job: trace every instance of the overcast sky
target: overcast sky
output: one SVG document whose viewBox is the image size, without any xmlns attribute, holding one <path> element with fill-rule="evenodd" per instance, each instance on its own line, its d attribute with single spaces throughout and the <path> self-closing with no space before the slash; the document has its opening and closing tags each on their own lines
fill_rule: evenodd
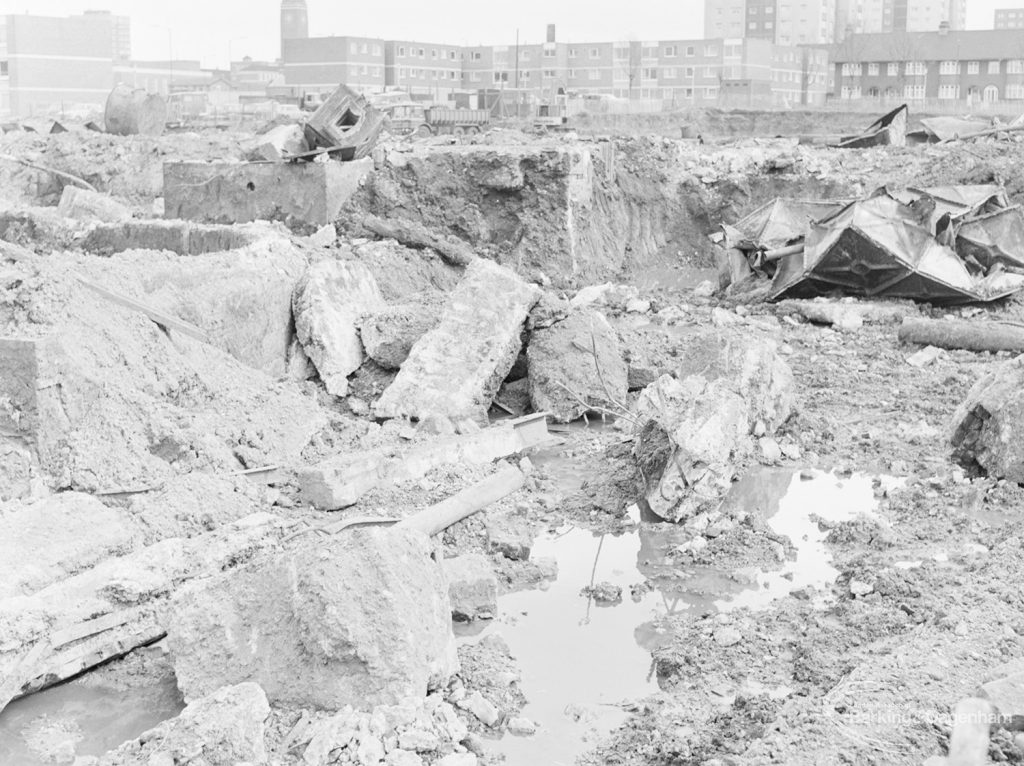
<svg viewBox="0 0 1024 766">
<path fill-rule="evenodd" d="M 514 44 L 518 28 L 521 42 L 537 43 L 544 40 L 546 23 L 556 23 L 559 41 L 639 40 L 701 37 L 703 28 L 703 0 L 636 0 L 624 3 L 619 0 L 596 0 L 590 3 L 566 0 L 517 0 L 511 3 L 486 3 L 479 0 L 387 0 L 363 2 L 348 0 L 308 0 L 312 36 L 344 34 L 456 44 Z M 6 0 L 0 0 L 0 12 L 51 15 L 77 14 L 87 9 L 104 9 L 131 16 L 134 56 L 140 59 L 166 59 L 171 49 L 176 59 L 200 59 L 205 66 L 225 66 L 230 53 L 236 60 L 247 54 L 256 59 L 275 59 L 279 54 L 279 0 Z M 994 7 L 1024 7 L 1024 0 L 968 0 L 968 28 L 991 28 Z"/>
</svg>

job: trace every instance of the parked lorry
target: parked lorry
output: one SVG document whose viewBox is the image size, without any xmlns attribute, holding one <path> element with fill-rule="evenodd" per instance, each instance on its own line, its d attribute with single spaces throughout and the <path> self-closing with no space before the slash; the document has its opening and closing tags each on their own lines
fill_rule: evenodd
<svg viewBox="0 0 1024 766">
<path fill-rule="evenodd" d="M 566 96 L 560 94 L 553 99 L 539 104 L 533 123 L 535 128 L 542 130 L 566 130 L 568 123 L 568 102 Z"/>
<path fill-rule="evenodd" d="M 406 102 L 387 105 L 384 109 L 389 116 L 392 132 L 405 134 L 414 133 L 421 135 L 448 134 L 460 135 L 478 133 L 490 123 L 490 111 L 485 109 L 468 109 L 440 106 L 428 106 L 415 102 Z"/>
</svg>

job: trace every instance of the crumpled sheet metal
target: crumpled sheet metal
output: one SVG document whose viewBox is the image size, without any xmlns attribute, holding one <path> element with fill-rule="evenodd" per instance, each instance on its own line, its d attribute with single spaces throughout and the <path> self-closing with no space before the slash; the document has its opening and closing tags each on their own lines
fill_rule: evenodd
<svg viewBox="0 0 1024 766">
<path fill-rule="evenodd" d="M 835 148 L 853 149 L 887 145 L 901 147 L 906 145 L 906 135 L 909 110 L 906 103 L 881 117 L 873 123 L 860 135 L 842 138 Z"/>
<path fill-rule="evenodd" d="M 727 248 L 770 250 L 783 247 L 803 238 L 810 224 L 814 221 L 830 215 L 841 209 L 844 203 L 833 201 L 818 201 L 777 198 L 752 212 L 732 226 L 722 225 Z"/>
<path fill-rule="evenodd" d="M 806 235 L 803 252 L 779 260 L 770 295 L 773 299 L 814 297 L 839 290 L 849 295 L 906 298 L 949 304 L 996 300 L 1024 288 L 1024 276 L 997 270 L 986 276 L 973 274 L 957 252 L 937 241 L 932 231 L 919 224 L 912 210 L 891 195 L 878 195 L 846 206 L 837 213 L 812 225 Z"/>
<path fill-rule="evenodd" d="M 990 269 L 997 265 L 1024 270 L 1024 213 L 1019 206 L 1013 206 L 972 219 L 962 224 L 957 233 L 956 248 L 961 257 L 973 259 L 984 269 Z"/>
<path fill-rule="evenodd" d="M 926 133 L 935 141 L 950 140 L 962 136 L 967 136 L 992 127 L 988 121 L 973 119 L 967 119 L 951 116 L 937 116 L 929 118 L 922 118 L 920 121 Z"/>
</svg>

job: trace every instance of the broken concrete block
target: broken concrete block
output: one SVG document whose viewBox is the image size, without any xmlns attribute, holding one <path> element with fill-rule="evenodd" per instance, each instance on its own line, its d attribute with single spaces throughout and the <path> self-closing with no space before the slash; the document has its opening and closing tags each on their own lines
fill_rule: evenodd
<svg viewBox="0 0 1024 766">
<path fill-rule="evenodd" d="M 124 205 L 118 202 L 107 195 L 72 185 L 64 187 L 58 207 L 58 213 L 65 217 L 85 222 L 97 221 L 111 223 L 129 220 L 132 216 L 131 211 Z"/>
<path fill-rule="evenodd" d="M 487 422 L 487 412 L 500 386 L 512 367 L 521 347 L 521 333 L 527 314 L 539 297 L 539 289 L 525 282 L 510 270 L 484 259 L 477 259 L 466 269 L 464 278 L 450 296 L 439 325 L 416 342 L 393 383 L 388 387 L 375 405 L 377 416 L 386 418 L 411 417 L 418 419 L 430 414 L 442 414 L 456 421 L 467 418 L 482 424 Z"/>
<path fill-rule="evenodd" d="M 977 696 L 987 700 L 993 705 L 997 712 L 1000 726 L 1011 731 L 1024 731 L 1024 672 L 985 683 L 979 690 Z"/>
<path fill-rule="evenodd" d="M 248 246 L 267 236 L 268 230 L 263 226 L 233 226 L 203 225 L 180 220 L 149 219 L 110 224 L 100 224 L 91 229 L 80 242 L 82 249 L 100 255 L 109 255 L 130 250 L 169 251 L 181 255 L 198 255 L 234 250 Z"/>
<path fill-rule="evenodd" d="M 242 567 L 184 588 L 174 597 L 168 621 L 168 637 L 179 687 L 190 700 L 224 685 L 252 680 L 261 684 L 271 701 L 335 710 L 350 705 L 392 704 L 444 682 L 457 667 L 449 597 L 440 567 L 432 560 L 430 540 L 421 534 L 400 529 L 352 529 L 328 538 L 308 534 L 295 539 L 288 550 L 258 559 Z"/>
<path fill-rule="evenodd" d="M 288 124 L 275 127 L 254 139 L 251 147 L 246 154 L 253 160 L 263 160 L 271 162 L 279 162 L 288 155 L 296 155 L 310 151 L 302 127 L 297 124 Z"/>
<path fill-rule="evenodd" d="M 997 366 L 976 383 L 953 415 L 951 433 L 954 460 L 966 469 L 985 475 L 1016 482 L 1024 482 L 1024 374 L 1024 355 Z"/>
<path fill-rule="evenodd" d="M 135 740 L 130 741 L 99 759 L 100 766 L 134 766 L 138 764 L 177 763 L 194 762 L 195 753 L 202 753 L 202 763 L 217 764 L 266 764 L 268 760 L 265 738 L 265 723 L 271 712 L 264 690 L 254 683 L 243 683 L 220 689 L 191 703 L 176 717 L 162 723 Z"/>
<path fill-rule="evenodd" d="M 28 595 L 70 575 L 88 568 L 109 557 L 125 553 L 141 540 L 141 535 L 126 513 L 117 508 L 109 508 L 89 495 L 69 492 L 49 496 L 34 503 L 10 504 L 0 514 L 0 599 L 21 595 Z"/>
<path fill-rule="evenodd" d="M 499 712 L 495 706 L 489 701 L 478 691 L 474 691 L 463 699 L 456 703 L 457 707 L 466 710 L 483 723 L 488 726 L 494 726 L 498 721 L 500 717 Z"/>
<path fill-rule="evenodd" d="M 501 422 L 491 427 L 462 435 L 453 435 L 404 449 L 390 447 L 345 454 L 330 458 L 314 466 L 298 470 L 296 476 L 303 501 L 323 510 L 335 510 L 353 505 L 365 493 L 376 486 L 419 479 L 435 468 L 449 464 L 480 465 L 514 454 L 543 442 L 548 438 L 544 416 L 530 416 Z"/>
<path fill-rule="evenodd" d="M 166 217 L 210 223 L 238 223 L 259 220 L 273 220 L 319 226 L 334 222 L 342 205 L 357 191 L 362 181 L 373 169 L 372 158 L 345 162 L 263 163 L 195 162 L 173 162 L 164 164 L 164 192 Z"/>
<path fill-rule="evenodd" d="M 407 304 L 388 307 L 366 318 L 360 325 L 360 336 L 367 355 L 385 369 L 398 370 L 407 357 L 413 345 L 429 331 L 436 327 L 440 319 L 440 305 L 428 303 L 422 304 Z"/>
<path fill-rule="evenodd" d="M 753 452 L 755 426 L 760 422 L 770 434 L 792 414 L 795 386 L 791 370 L 775 351 L 774 343 L 768 339 L 751 337 L 727 330 L 714 330 L 697 333 L 689 343 L 677 378 L 665 375 L 643 390 L 634 408 L 635 455 L 648 481 L 646 500 L 655 514 L 674 523 L 695 514 L 704 504 L 719 500 L 729 489 L 739 460 Z"/>
<path fill-rule="evenodd" d="M 486 557 L 480 554 L 467 554 L 444 560 L 443 565 L 449 588 L 453 618 L 457 621 L 471 621 L 478 618 L 491 620 L 497 613 L 497 578 L 490 563 Z"/>
<path fill-rule="evenodd" d="M 523 517 L 506 514 L 498 516 L 488 516 L 484 522 L 490 550 L 501 554 L 509 559 L 517 561 L 525 561 L 529 559 L 535 535 L 529 522 Z"/>
<path fill-rule="evenodd" d="M 310 266 L 295 288 L 292 302 L 296 333 L 308 357 L 314 364 L 327 391 L 334 396 L 345 396 L 348 391 L 347 377 L 358 369 L 363 362 L 363 350 L 357 327 L 362 316 L 383 310 L 386 305 L 377 283 L 369 269 L 362 263 L 355 261 L 322 260 Z"/>
<path fill-rule="evenodd" d="M 293 291 L 306 267 L 306 259 L 286 237 L 268 230 L 260 240 L 235 250 L 207 254 L 200 258 L 186 256 L 154 258 L 152 253 L 134 252 L 116 255 L 99 265 L 133 288 L 133 294 L 155 308 L 195 325 L 206 332 L 210 342 L 242 362 L 275 378 L 285 375 L 290 345 L 293 338 L 292 305 Z"/>
<path fill-rule="evenodd" d="M 624 405 L 628 386 L 628 367 L 622 356 L 616 333 L 602 315 L 596 311 L 576 309 L 565 319 L 547 328 L 533 331 L 527 351 L 530 395 L 534 411 L 549 411 L 557 422 L 571 422 L 592 409 L 615 410 Z"/>
</svg>

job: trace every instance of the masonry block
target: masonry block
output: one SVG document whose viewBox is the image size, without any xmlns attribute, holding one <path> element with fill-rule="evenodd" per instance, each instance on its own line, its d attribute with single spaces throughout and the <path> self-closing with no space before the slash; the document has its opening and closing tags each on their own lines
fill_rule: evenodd
<svg viewBox="0 0 1024 766">
<path fill-rule="evenodd" d="M 301 163 L 220 163 L 186 162 L 164 163 L 165 217 L 212 223 L 237 223 L 258 220 L 273 220 L 312 225 L 326 225 L 336 218 L 341 207 L 357 190 L 361 181 L 374 168 L 371 158 L 351 162 Z"/>
</svg>

